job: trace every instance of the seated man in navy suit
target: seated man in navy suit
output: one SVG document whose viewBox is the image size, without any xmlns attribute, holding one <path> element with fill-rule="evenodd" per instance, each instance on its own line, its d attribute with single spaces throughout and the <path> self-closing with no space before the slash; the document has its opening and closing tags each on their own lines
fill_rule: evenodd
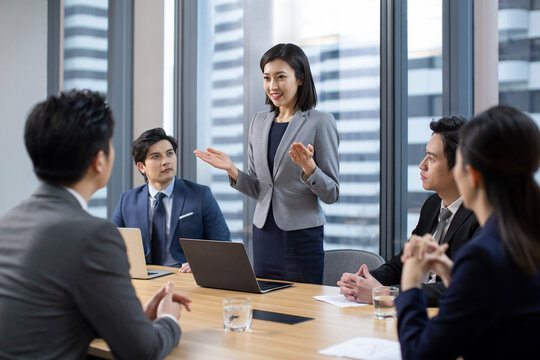
<svg viewBox="0 0 540 360">
<path fill-rule="evenodd" d="M 167 135 L 162 128 L 154 128 L 143 133 L 132 144 L 132 156 L 137 167 L 146 180 L 146 184 L 123 193 L 112 217 L 111 221 L 120 227 L 135 227 L 141 230 L 146 259 L 149 264 L 179 267 L 181 272 L 189 272 L 190 269 L 178 238 L 187 238 L 230 241 L 230 232 L 220 209 L 209 188 L 189 181 L 176 178 L 177 160 L 176 154 L 177 142 L 173 137 Z"/>
<path fill-rule="evenodd" d="M 460 247 L 473 237 L 479 227 L 476 217 L 472 211 L 463 207 L 462 199 L 453 176 L 453 170 L 459 138 L 459 130 L 465 122 L 464 117 L 450 116 L 431 122 L 430 127 L 434 133 L 426 146 L 426 155 L 419 166 L 422 185 L 425 190 L 436 191 L 423 203 L 418 223 L 412 234 L 422 236 L 428 233 L 432 234 L 441 244 L 448 243 L 449 247 L 446 253 L 452 260 Z M 356 274 L 344 273 L 338 284 L 340 291 L 348 300 L 366 303 L 372 303 L 372 288 L 384 285 L 399 285 L 401 280 L 402 265 L 401 252 L 386 263 L 370 272 L 364 264 Z M 438 306 L 438 301 L 445 288 L 441 279 L 426 275 L 422 288 L 427 300 L 428 306 Z"/>
</svg>

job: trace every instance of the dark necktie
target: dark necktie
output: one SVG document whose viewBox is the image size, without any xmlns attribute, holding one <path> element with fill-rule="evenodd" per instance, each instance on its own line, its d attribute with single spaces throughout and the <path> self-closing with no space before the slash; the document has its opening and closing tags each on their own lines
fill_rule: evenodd
<svg viewBox="0 0 540 360">
<path fill-rule="evenodd" d="M 443 244 L 444 234 L 444 230 L 447 224 L 448 220 L 451 216 L 452 212 L 446 208 L 441 208 L 440 212 L 439 221 L 435 231 L 433 237 L 439 244 Z M 436 277 L 434 273 L 428 272 L 423 279 L 423 283 L 433 283 L 436 281 Z"/>
<path fill-rule="evenodd" d="M 163 203 L 163 199 L 166 195 L 162 192 L 158 192 L 155 196 L 156 202 L 154 206 L 152 225 L 151 254 L 151 260 L 152 264 L 157 265 L 163 265 L 165 259 L 166 243 L 166 215 L 165 208 Z"/>
</svg>

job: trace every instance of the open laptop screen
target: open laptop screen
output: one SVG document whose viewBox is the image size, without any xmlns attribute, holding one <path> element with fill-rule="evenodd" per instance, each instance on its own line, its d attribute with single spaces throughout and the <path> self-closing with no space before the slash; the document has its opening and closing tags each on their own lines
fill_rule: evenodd
<svg viewBox="0 0 540 360">
<path fill-rule="evenodd" d="M 130 264 L 130 277 L 136 279 L 149 279 L 173 273 L 172 271 L 164 270 L 147 270 L 140 229 L 136 228 L 123 228 L 119 227 L 118 229 L 124 241 L 126 248 L 128 260 Z"/>
<path fill-rule="evenodd" d="M 240 243 L 194 239 L 180 239 L 181 244 L 190 266 L 197 284 L 204 287 L 259 293 L 261 293 L 281 288 L 292 286 L 293 283 L 273 281 L 261 281 L 261 287 L 256 278 L 246 252 L 244 244 Z"/>
</svg>

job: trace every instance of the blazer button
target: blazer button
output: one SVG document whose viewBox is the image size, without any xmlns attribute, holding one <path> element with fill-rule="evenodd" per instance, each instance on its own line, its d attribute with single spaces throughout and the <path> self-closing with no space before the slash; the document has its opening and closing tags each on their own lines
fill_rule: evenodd
<svg viewBox="0 0 540 360">
<path fill-rule="evenodd" d="M 312 185 L 315 185 L 315 181 L 314 182 L 313 180 Z"/>
</svg>

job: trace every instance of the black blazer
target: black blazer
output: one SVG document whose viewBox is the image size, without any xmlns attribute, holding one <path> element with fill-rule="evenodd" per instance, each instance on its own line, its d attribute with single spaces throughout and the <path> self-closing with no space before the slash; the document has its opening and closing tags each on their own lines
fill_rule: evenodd
<svg viewBox="0 0 540 360">
<path fill-rule="evenodd" d="M 444 237 L 444 242 L 448 243 L 449 247 L 446 253 L 453 260 L 457 252 L 466 242 L 472 238 L 479 228 L 479 225 L 473 212 L 465 208 L 461 205 L 454 217 Z M 437 194 L 432 194 L 424 203 L 421 210 L 418 224 L 411 234 L 421 236 L 433 232 L 438 222 L 438 215 L 440 211 L 441 199 Z M 403 248 L 399 254 L 393 257 L 390 261 L 370 273 L 383 285 L 399 285 L 401 281 L 401 274 L 403 265 L 401 261 Z M 432 284 L 423 284 L 424 293 L 427 299 L 428 306 L 438 306 L 439 299 L 445 289 L 443 282 L 439 278 L 438 281 Z"/>
<path fill-rule="evenodd" d="M 534 275 L 526 275 L 519 269 L 503 243 L 497 219 L 493 214 L 487 221 L 477 236 L 467 243 L 458 253 L 453 266 L 450 285 L 441 298 L 438 315 L 431 319 L 428 318 L 422 293 L 419 289 L 413 288 L 402 293 L 396 300 L 398 332 L 403 360 L 442 359 L 455 359 L 461 356 L 466 359 L 539 359 L 538 340 L 540 332 L 540 272 L 538 268 Z"/>
</svg>

